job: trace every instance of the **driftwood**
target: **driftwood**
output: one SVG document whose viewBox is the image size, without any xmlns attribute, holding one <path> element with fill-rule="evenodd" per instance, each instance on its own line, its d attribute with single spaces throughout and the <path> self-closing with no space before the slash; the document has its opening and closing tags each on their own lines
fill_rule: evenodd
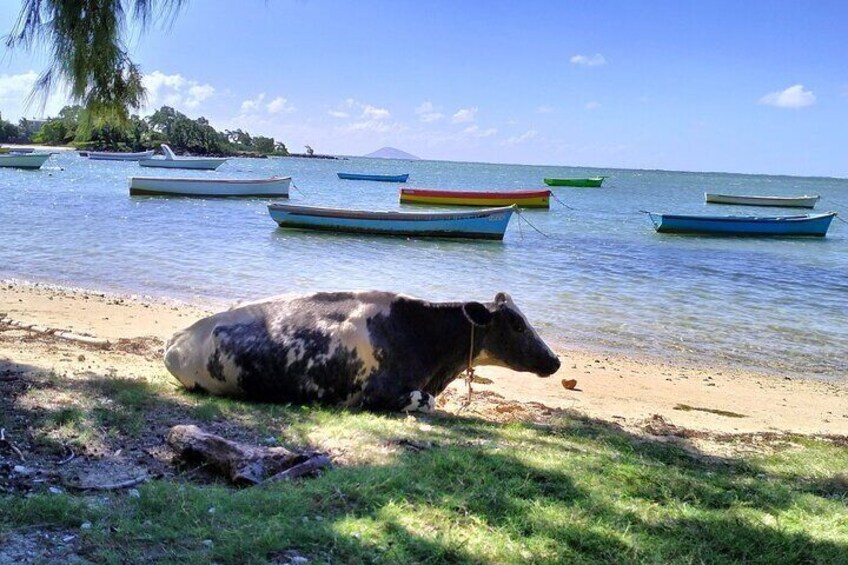
<svg viewBox="0 0 848 565">
<path fill-rule="evenodd" d="M 308 454 L 296 453 L 282 447 L 260 447 L 243 444 L 206 432 L 194 425 L 179 425 L 171 428 L 166 439 L 168 444 L 176 451 L 179 458 L 191 461 L 200 461 L 224 475 L 232 482 L 239 485 L 254 485 L 266 482 L 290 479 L 311 473 L 321 468 L 330 466 L 330 459 L 318 453 Z"/>
</svg>

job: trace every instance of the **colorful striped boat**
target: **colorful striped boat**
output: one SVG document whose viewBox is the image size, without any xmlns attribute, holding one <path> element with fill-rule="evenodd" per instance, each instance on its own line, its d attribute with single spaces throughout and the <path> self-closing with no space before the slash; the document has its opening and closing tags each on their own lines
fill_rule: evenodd
<svg viewBox="0 0 848 565">
<path fill-rule="evenodd" d="M 712 216 L 648 213 L 657 232 L 749 236 L 825 236 L 836 212 L 828 213 L 770 217 L 744 216 Z"/>
<path fill-rule="evenodd" d="M 272 204 L 267 207 L 272 218 L 280 227 L 399 236 L 457 238 L 502 240 L 515 206 L 491 208 L 465 212 L 419 213 L 388 211 L 372 211 L 328 208 L 283 204 Z"/>
<path fill-rule="evenodd" d="M 348 180 L 358 180 L 406 183 L 409 177 L 409 174 L 392 175 L 376 174 L 352 173 L 338 172 L 337 175 L 339 179 Z"/>
<path fill-rule="evenodd" d="M 551 190 L 497 191 L 463 191 L 402 188 L 400 192 L 400 202 L 407 204 L 447 205 L 460 206 L 503 206 L 514 205 L 527 208 L 549 208 Z"/>
<path fill-rule="evenodd" d="M 784 196 L 765 196 L 743 195 L 736 195 L 709 193 L 705 193 L 705 202 L 709 203 L 739 205 L 778 207 L 790 207 L 813 208 L 819 199 L 820 195 Z"/>
<path fill-rule="evenodd" d="M 549 186 L 589 187 L 600 187 L 606 177 L 600 176 L 599 177 L 583 178 L 544 178 L 544 183 Z"/>
</svg>

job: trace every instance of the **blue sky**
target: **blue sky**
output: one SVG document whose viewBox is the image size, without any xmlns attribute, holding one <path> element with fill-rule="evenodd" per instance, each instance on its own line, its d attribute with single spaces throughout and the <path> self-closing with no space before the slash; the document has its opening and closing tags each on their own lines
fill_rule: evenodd
<svg viewBox="0 0 848 565">
<path fill-rule="evenodd" d="M 358 155 L 389 145 L 429 159 L 561 165 L 838 176 L 848 178 L 848 66 L 846 28 L 848 3 L 819 1 L 723 2 L 650 1 L 539 2 L 453 1 L 190 0 L 173 24 L 130 39 L 131 51 L 147 76 L 151 108 L 168 103 L 192 117 L 205 116 L 218 128 L 241 127 L 255 134 L 272 135 L 297 152 L 309 143 L 317 152 Z M 0 59 L 0 111 L 6 119 L 40 114 L 38 107 L 23 108 L 23 100 L 35 75 L 45 66 L 45 54 L 7 53 Z M 8 31 L 16 20 L 19 0 L 0 2 L 0 31 Z M 64 104 L 60 95 L 48 101 L 47 114 Z"/>
</svg>

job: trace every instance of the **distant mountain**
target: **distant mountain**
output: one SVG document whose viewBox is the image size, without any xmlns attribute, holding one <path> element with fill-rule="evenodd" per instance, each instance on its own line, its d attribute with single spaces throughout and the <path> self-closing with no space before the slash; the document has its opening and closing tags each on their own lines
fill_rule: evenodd
<svg viewBox="0 0 848 565">
<path fill-rule="evenodd" d="M 383 147 L 383 148 L 363 156 L 369 158 L 393 159 L 412 160 L 420 160 L 420 158 L 395 148 L 389 147 Z"/>
</svg>

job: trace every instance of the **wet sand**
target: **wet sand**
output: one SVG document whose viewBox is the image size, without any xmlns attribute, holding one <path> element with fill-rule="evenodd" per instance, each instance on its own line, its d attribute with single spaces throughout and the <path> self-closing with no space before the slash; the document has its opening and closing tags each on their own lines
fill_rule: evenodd
<svg viewBox="0 0 848 565">
<path fill-rule="evenodd" d="M 684 365 L 672 359 L 651 359 L 568 350 L 559 352 L 564 364 L 558 373 L 546 379 L 501 368 L 481 367 L 476 372 L 493 383 L 473 385 L 475 390 L 496 393 L 511 402 L 525 403 L 534 402 L 631 427 L 659 415 L 666 422 L 683 428 L 720 433 L 790 432 L 804 434 L 844 434 L 848 426 L 848 383 L 793 379 L 732 368 L 712 366 L 708 361 L 698 367 Z M 8 281 L 0 284 L 0 359 L 6 367 L 22 366 L 66 375 L 67 371 L 100 369 L 120 377 L 169 380 L 178 385 L 161 363 L 161 346 L 170 335 L 208 313 L 220 310 L 220 305 L 195 305 Z M 465 393 L 465 384 L 460 379 L 451 386 L 454 396 Z M 574 390 L 566 390 L 561 381 L 572 379 L 578 381 Z M 97 347 L 107 341 L 111 347 Z"/>
</svg>

